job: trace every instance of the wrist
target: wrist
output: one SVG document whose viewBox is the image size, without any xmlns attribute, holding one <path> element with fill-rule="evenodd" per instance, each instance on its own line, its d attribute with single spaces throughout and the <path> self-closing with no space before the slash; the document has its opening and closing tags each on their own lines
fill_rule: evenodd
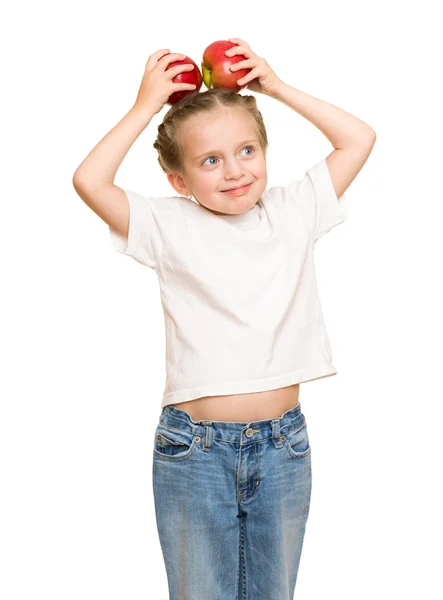
<svg viewBox="0 0 443 600">
<path fill-rule="evenodd" d="M 279 100 L 282 98 L 284 90 L 287 89 L 288 85 L 283 81 L 279 78 L 278 80 L 273 87 L 271 92 L 267 94 L 275 99 Z"/>
<path fill-rule="evenodd" d="M 146 120 L 146 126 L 152 118 L 156 114 L 156 110 L 152 106 L 147 104 L 141 105 L 134 104 L 128 112 L 128 114 L 134 115 L 136 118 L 140 118 L 142 120 Z"/>
</svg>

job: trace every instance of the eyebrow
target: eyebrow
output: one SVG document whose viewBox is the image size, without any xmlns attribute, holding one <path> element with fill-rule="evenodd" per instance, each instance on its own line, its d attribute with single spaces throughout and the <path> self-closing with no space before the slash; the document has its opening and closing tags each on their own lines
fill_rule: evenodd
<svg viewBox="0 0 443 600">
<path fill-rule="evenodd" d="M 205 156 L 215 154 L 219 154 L 222 152 L 218 150 L 211 150 L 206 152 L 205 152 L 195 157 L 195 160 L 197 160 Z M 250 139 L 242 141 L 239 145 L 240 146 L 249 142 L 258 142 L 258 139 L 256 138 L 252 138 L 254 139 Z"/>
</svg>

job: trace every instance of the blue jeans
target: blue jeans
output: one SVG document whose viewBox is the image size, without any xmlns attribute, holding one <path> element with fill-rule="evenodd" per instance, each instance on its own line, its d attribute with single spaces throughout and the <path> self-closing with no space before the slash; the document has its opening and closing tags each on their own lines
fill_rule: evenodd
<svg viewBox="0 0 443 600">
<path fill-rule="evenodd" d="M 250 422 L 194 421 L 188 413 L 171 405 L 163 408 L 155 433 L 153 453 L 153 488 L 157 526 L 167 574 L 170 600 L 293 600 L 294 593 L 310 503 L 312 481 L 311 466 L 311 451 L 305 418 L 299 404 L 277 418 Z"/>
</svg>

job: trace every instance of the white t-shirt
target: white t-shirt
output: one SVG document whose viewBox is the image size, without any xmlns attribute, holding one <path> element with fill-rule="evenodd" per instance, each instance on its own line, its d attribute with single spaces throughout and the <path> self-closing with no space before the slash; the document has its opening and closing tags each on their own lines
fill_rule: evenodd
<svg viewBox="0 0 443 600">
<path fill-rule="evenodd" d="M 252 210 L 240 215 L 216 215 L 196 202 L 181 196 L 149 198 L 125 189 L 130 208 L 130 219 L 128 241 L 109 228 L 113 247 L 155 271 L 158 277 L 165 322 L 166 346 L 166 382 L 161 407 L 210 395 L 226 395 L 271 390 L 336 374 L 319 298 L 313 259 L 314 244 L 324 234 L 347 219 L 346 196 L 337 199 L 325 158 L 324 159 L 307 171 L 303 179 L 291 181 L 287 186 L 267 188 Z"/>
</svg>

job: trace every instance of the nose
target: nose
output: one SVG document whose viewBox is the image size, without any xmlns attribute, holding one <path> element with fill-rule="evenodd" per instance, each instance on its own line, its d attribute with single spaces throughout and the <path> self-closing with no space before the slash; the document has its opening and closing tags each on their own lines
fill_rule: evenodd
<svg viewBox="0 0 443 600">
<path fill-rule="evenodd" d="M 236 180 L 240 179 L 243 175 L 244 171 L 239 161 L 235 159 L 226 160 L 225 165 L 225 177 L 228 181 L 232 179 Z"/>
</svg>

